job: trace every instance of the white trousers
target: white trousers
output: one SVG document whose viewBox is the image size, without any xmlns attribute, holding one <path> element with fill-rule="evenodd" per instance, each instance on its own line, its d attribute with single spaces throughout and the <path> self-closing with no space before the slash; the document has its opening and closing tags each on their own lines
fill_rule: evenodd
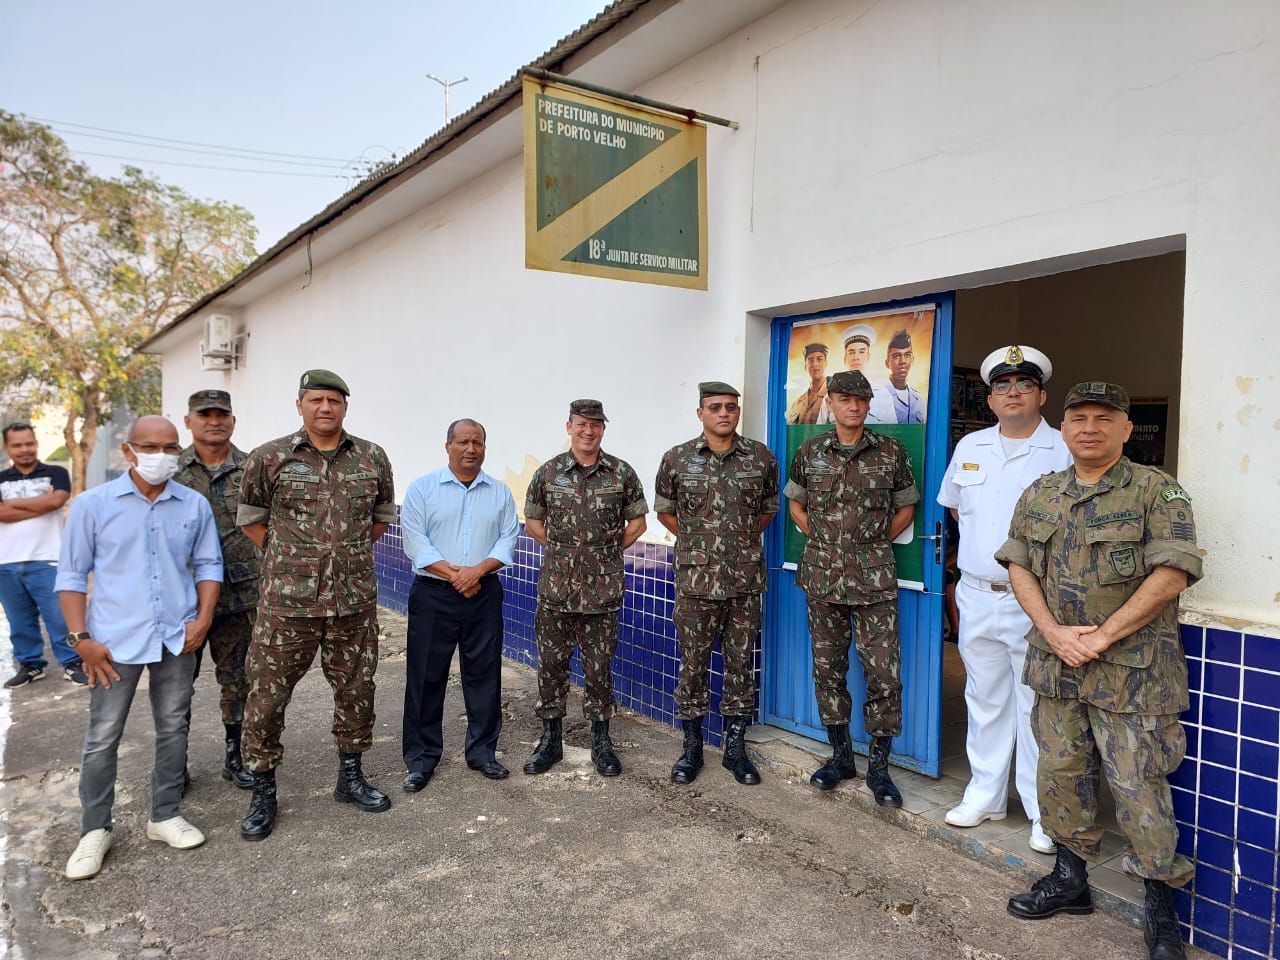
<svg viewBox="0 0 1280 960">
<path fill-rule="evenodd" d="M 984 811 L 1003 811 L 1007 809 L 1010 763 L 1016 747 L 1016 789 L 1029 820 L 1039 819 L 1036 779 L 1038 753 L 1029 718 L 1035 694 L 1021 681 L 1027 646 L 1025 636 L 1032 625 L 1011 591 L 998 593 L 971 586 L 961 579 L 955 590 L 959 614 L 958 646 L 966 671 L 965 696 L 968 714 L 966 749 L 972 775 L 964 795 L 964 802 Z"/>
</svg>

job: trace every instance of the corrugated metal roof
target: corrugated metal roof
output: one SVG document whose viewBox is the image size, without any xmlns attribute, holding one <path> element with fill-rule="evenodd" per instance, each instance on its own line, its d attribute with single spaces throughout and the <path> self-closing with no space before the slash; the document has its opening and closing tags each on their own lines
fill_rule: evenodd
<svg viewBox="0 0 1280 960">
<path fill-rule="evenodd" d="M 486 95 L 471 108 L 459 115 L 399 161 L 374 173 L 347 191 L 317 214 L 290 232 L 231 279 L 202 298 L 167 325 L 143 341 L 136 350 L 142 353 L 152 343 L 216 300 L 247 280 L 315 231 L 339 218 L 394 179 L 428 163 L 439 150 L 513 98 L 521 95 L 521 71 L 517 71 L 511 78 Z M 653 0 L 616 0 L 611 5 L 526 66 L 555 71 L 571 56 Z"/>
</svg>

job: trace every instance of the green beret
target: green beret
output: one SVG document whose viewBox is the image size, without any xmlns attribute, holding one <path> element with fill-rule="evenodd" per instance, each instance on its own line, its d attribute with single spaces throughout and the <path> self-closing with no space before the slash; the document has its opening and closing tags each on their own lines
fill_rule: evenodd
<svg viewBox="0 0 1280 960">
<path fill-rule="evenodd" d="M 1098 381 L 1076 383 L 1067 393 L 1064 404 L 1064 411 L 1078 405 L 1091 404 L 1099 404 L 1111 407 L 1127 414 L 1130 409 L 1130 399 L 1126 389 L 1116 384 Z"/>
<path fill-rule="evenodd" d="M 736 397 L 740 397 L 739 391 L 726 382 L 718 381 L 708 381 L 699 383 L 698 389 L 700 399 L 710 396 L 728 395 Z"/>
<path fill-rule="evenodd" d="M 602 403 L 598 400 L 592 399 L 578 399 L 570 403 L 569 408 L 570 417 L 575 415 L 607 423 L 608 419 L 605 415 Z"/>
<path fill-rule="evenodd" d="M 339 391 L 346 397 L 351 394 L 345 381 L 334 372 L 323 369 L 312 369 L 303 373 L 299 382 L 299 390 L 321 390 L 326 389 Z"/>
<path fill-rule="evenodd" d="M 871 399 L 873 392 L 871 385 L 865 376 L 859 371 L 842 371 L 828 378 L 828 393 L 838 393 Z"/>
</svg>

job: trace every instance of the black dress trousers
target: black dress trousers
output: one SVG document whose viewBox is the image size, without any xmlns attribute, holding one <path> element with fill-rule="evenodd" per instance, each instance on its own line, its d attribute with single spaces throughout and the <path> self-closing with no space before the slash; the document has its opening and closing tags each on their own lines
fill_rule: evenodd
<svg viewBox="0 0 1280 960">
<path fill-rule="evenodd" d="M 420 575 L 415 578 L 408 597 L 407 670 L 402 736 L 403 754 L 408 772 L 429 772 L 436 766 L 443 752 L 443 708 L 448 675 L 455 648 L 459 650 L 462 687 L 468 720 L 465 753 L 467 761 L 474 766 L 493 760 L 501 727 L 500 682 L 503 639 L 502 586 L 496 573 L 483 577 L 478 594 L 466 599 L 448 582 Z"/>
</svg>

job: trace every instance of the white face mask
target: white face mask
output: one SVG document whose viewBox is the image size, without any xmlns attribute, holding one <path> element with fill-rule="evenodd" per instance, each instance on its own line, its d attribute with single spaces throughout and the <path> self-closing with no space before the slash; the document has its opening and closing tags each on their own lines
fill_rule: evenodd
<svg viewBox="0 0 1280 960">
<path fill-rule="evenodd" d="M 130 445 L 137 459 L 136 469 L 140 477 L 149 484 L 156 486 L 164 484 L 175 475 L 178 469 L 178 456 L 173 454 L 159 453 L 143 453 Z"/>
</svg>

